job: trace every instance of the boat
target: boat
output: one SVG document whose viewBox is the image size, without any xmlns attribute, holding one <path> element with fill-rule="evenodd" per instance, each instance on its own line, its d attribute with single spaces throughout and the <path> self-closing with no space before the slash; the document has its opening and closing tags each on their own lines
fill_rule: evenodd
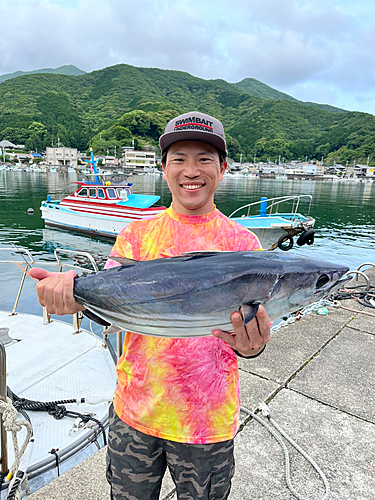
<svg viewBox="0 0 375 500">
<path fill-rule="evenodd" d="M 264 197 L 259 201 L 247 204 L 240 207 L 231 213 L 229 217 L 256 235 L 264 250 L 274 250 L 278 248 L 284 251 L 290 250 L 294 244 L 294 237 L 298 236 L 297 243 L 300 247 L 305 244 L 311 245 L 314 241 L 314 229 L 315 219 L 310 216 L 312 201 L 312 195 L 292 195 L 268 199 Z M 304 215 L 298 212 L 301 203 L 307 201 L 308 205 L 307 215 Z M 291 205 L 291 210 L 287 212 L 278 212 L 282 204 L 284 209 L 286 204 Z M 251 210 L 259 208 L 259 214 L 251 215 Z M 242 211 L 246 212 L 241 215 Z"/>
<path fill-rule="evenodd" d="M 18 410 L 17 423 L 26 420 L 30 421 L 32 436 L 28 432 L 30 425 L 22 423 L 22 430 L 16 433 L 20 449 L 24 442 L 27 449 L 21 457 L 17 477 L 22 483 L 26 472 L 32 493 L 39 488 L 92 454 L 106 443 L 105 432 L 108 425 L 108 413 L 116 384 L 115 362 L 118 357 L 104 335 L 103 339 L 80 327 L 81 316 L 74 315 L 73 324 L 53 319 L 43 309 L 43 315 L 18 313 L 17 308 L 24 284 L 25 273 L 21 273 L 21 281 L 12 310 L 0 310 L 0 405 L 8 394 L 8 408 Z M 36 262 L 28 250 L 0 247 L 0 255 L 7 257 L 0 263 L 8 266 L 15 261 L 26 271 L 33 265 L 45 268 L 50 265 L 61 271 L 64 266 L 89 272 L 98 270 L 95 261 L 89 253 L 66 250 L 55 250 L 56 262 L 46 261 Z M 5 430 L 0 417 L 1 472 L 5 474 L 14 462 L 17 451 L 14 446 L 13 433 Z M 0 499 L 8 498 L 7 491 L 12 485 L 8 475 L 2 483 L 0 474 Z M 73 265 L 61 260 L 61 252 L 74 258 Z M 81 267 L 75 264 L 83 261 L 92 263 L 91 269 Z M 2 298 L 9 304 L 9 295 Z"/>
<path fill-rule="evenodd" d="M 77 231 L 93 235 L 116 238 L 117 234 L 132 221 L 146 219 L 154 216 L 165 210 L 167 207 L 155 205 L 161 197 L 154 195 L 132 194 L 131 189 L 132 183 L 128 182 L 126 175 L 107 175 L 99 174 L 96 168 L 96 161 L 91 150 L 93 173 L 86 176 L 87 180 L 74 182 L 80 186 L 75 192 L 61 200 L 52 201 L 49 196 L 41 205 L 42 218 L 47 226 Z"/>
</svg>

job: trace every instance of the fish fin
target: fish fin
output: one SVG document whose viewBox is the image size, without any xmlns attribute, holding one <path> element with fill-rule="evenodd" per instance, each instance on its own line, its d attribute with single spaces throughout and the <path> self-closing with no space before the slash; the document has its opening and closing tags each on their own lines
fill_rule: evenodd
<svg viewBox="0 0 375 500">
<path fill-rule="evenodd" d="M 114 325 L 112 325 L 107 329 L 103 332 L 103 333 L 107 335 L 114 334 L 118 333 L 123 331 L 123 328 L 118 327 Z"/>
<path fill-rule="evenodd" d="M 191 252 L 185 252 L 179 257 L 182 257 L 186 259 L 184 260 L 189 260 L 208 257 L 215 255 L 219 253 L 223 253 L 225 252 L 215 251 L 193 251 Z M 175 258 L 177 257 L 172 257 Z"/>
<path fill-rule="evenodd" d="M 243 324 L 245 325 L 251 321 L 256 315 L 260 304 L 258 303 L 254 303 L 250 304 L 242 304 L 240 307 L 240 312 L 242 313 L 243 319 Z"/>
<path fill-rule="evenodd" d="M 133 259 L 126 258 L 117 256 L 109 256 L 108 258 L 121 264 L 122 265 L 134 265 L 137 261 Z"/>
</svg>

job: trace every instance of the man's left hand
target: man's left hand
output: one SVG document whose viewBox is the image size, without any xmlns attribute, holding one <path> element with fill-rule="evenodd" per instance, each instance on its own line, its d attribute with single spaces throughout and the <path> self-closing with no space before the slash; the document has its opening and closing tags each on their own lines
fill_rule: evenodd
<svg viewBox="0 0 375 500">
<path fill-rule="evenodd" d="M 256 315 L 248 324 L 244 325 L 242 315 L 237 311 L 231 312 L 231 321 L 233 326 L 234 334 L 233 334 L 219 330 L 213 330 L 212 333 L 215 337 L 219 338 L 228 344 L 242 355 L 246 357 L 251 357 L 256 355 L 263 349 L 265 345 L 270 339 L 270 322 L 267 314 L 263 306 L 260 305 Z"/>
</svg>

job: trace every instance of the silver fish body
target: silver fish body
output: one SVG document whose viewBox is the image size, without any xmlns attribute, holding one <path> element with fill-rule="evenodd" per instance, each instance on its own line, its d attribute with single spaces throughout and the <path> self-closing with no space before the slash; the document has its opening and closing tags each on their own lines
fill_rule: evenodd
<svg viewBox="0 0 375 500">
<path fill-rule="evenodd" d="M 255 315 L 259 304 L 263 304 L 271 320 L 283 317 L 325 297 L 342 286 L 348 279 L 341 279 L 350 268 L 343 266 L 299 256 L 293 253 L 261 252 L 210 252 L 186 254 L 182 256 L 148 261 L 136 261 L 97 273 L 75 278 L 74 297 L 89 310 L 113 325 L 136 333 L 161 337 L 179 338 L 209 336 L 214 328 L 231 332 L 230 312 L 241 308 L 246 323 Z"/>
</svg>

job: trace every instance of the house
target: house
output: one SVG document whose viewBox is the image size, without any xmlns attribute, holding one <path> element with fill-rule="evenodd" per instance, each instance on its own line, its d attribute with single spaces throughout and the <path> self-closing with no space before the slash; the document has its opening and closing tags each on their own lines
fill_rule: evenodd
<svg viewBox="0 0 375 500">
<path fill-rule="evenodd" d="M 123 147 L 122 160 L 122 164 L 123 168 L 130 169 L 142 169 L 146 171 L 152 171 L 156 166 L 156 157 L 155 152 L 151 151 L 146 151 L 136 150 L 132 147 Z"/>
<path fill-rule="evenodd" d="M 47 165 L 55 167 L 71 167 L 69 166 L 77 167 L 77 148 L 53 147 L 46 147 L 46 155 Z"/>
</svg>

